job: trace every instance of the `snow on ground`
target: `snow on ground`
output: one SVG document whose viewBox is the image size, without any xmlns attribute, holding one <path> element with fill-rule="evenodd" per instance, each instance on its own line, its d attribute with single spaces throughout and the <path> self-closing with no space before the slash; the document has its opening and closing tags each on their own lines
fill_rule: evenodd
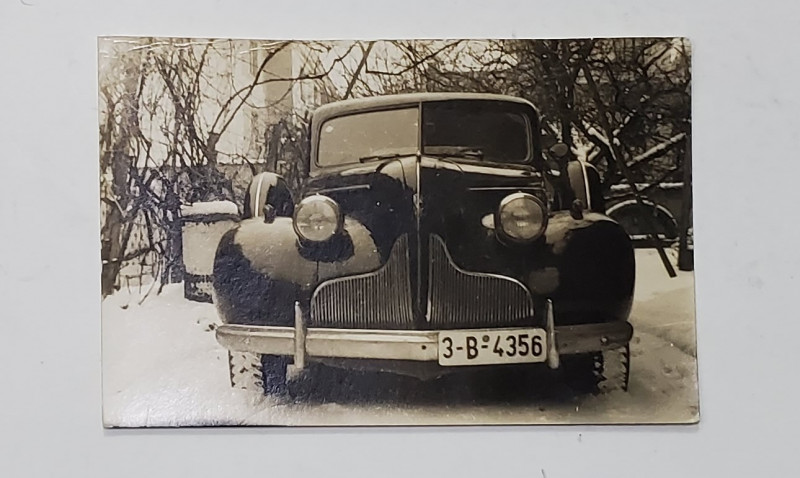
<svg viewBox="0 0 800 478">
<path fill-rule="evenodd" d="M 372 374 L 315 373 L 302 398 L 289 404 L 248 391 L 229 388 L 226 351 L 216 343 L 213 330 L 219 322 L 213 305 L 186 301 L 180 284 L 165 287 L 161 295 L 149 297 L 139 306 L 137 298 L 121 291 L 103 301 L 103 417 L 107 426 L 268 425 L 424 424 L 537 423 L 672 423 L 696 421 L 699 417 L 694 316 L 694 282 L 692 273 L 678 271 L 678 278 L 669 279 L 654 250 L 637 250 L 637 288 L 631 320 L 636 331 L 631 346 L 632 361 L 630 390 L 598 395 L 577 396 L 559 389 L 559 384 L 524 376 L 491 377 L 454 375 L 438 382 L 419 382 L 411 378 Z M 518 392 L 515 397 L 482 392 L 504 386 Z"/>
</svg>

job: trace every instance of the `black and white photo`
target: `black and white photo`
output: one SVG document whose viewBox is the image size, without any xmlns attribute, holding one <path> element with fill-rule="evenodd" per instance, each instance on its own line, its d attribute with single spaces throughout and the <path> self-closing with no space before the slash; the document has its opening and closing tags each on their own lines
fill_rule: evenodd
<svg viewBox="0 0 800 478">
<path fill-rule="evenodd" d="M 699 417 L 695 329 L 691 154 L 691 45 L 686 38 L 311 41 L 109 37 L 99 39 L 99 113 L 102 286 L 103 416 L 106 427 L 245 425 L 408 425 L 696 423 Z"/>
</svg>

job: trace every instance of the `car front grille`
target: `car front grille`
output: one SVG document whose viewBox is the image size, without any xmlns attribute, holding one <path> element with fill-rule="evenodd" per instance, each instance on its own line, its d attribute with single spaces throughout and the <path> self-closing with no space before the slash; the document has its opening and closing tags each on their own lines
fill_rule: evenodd
<svg viewBox="0 0 800 478">
<path fill-rule="evenodd" d="M 391 251 L 387 262 L 377 271 L 358 275 L 332 279 L 321 284 L 314 293 L 311 300 L 311 326 L 347 328 L 376 328 L 411 329 L 414 325 L 409 267 L 409 252 L 407 236 L 403 236 L 396 241 Z"/>
<path fill-rule="evenodd" d="M 534 313 L 533 301 L 526 287 L 517 280 L 502 275 L 465 271 L 453 262 L 442 238 L 432 234 L 429 239 L 429 253 L 427 311 L 426 316 L 415 319 L 409 259 L 409 248 L 407 235 L 399 238 L 393 247 L 386 263 L 379 269 L 373 272 L 329 280 L 321 284 L 312 295 L 310 313 L 311 327 L 402 329 L 425 328 L 447 329 L 515 326 L 528 324 Z"/>
<path fill-rule="evenodd" d="M 465 328 L 496 327 L 521 325 L 532 319 L 534 312 L 534 303 L 526 287 L 515 279 L 494 274 L 470 272 L 461 269 L 453 262 L 443 240 L 438 235 L 431 235 L 429 242 L 430 248 L 428 320 L 434 328 Z"/>
</svg>

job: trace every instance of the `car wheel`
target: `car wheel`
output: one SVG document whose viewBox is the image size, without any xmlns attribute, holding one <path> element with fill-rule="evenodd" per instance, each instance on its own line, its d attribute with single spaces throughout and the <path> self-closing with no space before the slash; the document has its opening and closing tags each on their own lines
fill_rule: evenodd
<svg viewBox="0 0 800 478">
<path fill-rule="evenodd" d="M 245 352 L 229 352 L 230 379 L 231 387 L 253 391 L 270 395 L 283 396 L 287 395 L 288 390 L 287 381 L 287 367 L 288 361 L 286 357 L 269 355 L 262 355 Z"/>
<path fill-rule="evenodd" d="M 562 367 L 565 383 L 574 391 L 578 393 L 589 393 L 602 394 L 618 390 L 627 391 L 629 382 L 630 362 L 629 346 L 625 346 L 617 349 L 579 355 L 562 357 Z"/>
<path fill-rule="evenodd" d="M 602 379 L 598 384 L 598 389 L 600 393 L 606 393 L 619 390 L 628 391 L 630 372 L 630 350 L 628 344 L 624 347 L 603 351 L 603 364 Z"/>
<path fill-rule="evenodd" d="M 561 357 L 561 366 L 564 383 L 575 392 L 580 394 L 595 393 L 598 391 L 603 372 L 604 358 L 602 353 L 588 353 Z"/>
<path fill-rule="evenodd" d="M 260 358 L 257 354 L 242 352 L 228 351 L 228 357 L 229 361 L 230 383 L 233 388 L 255 391 L 259 391 L 263 389 L 262 375 Z"/>
</svg>

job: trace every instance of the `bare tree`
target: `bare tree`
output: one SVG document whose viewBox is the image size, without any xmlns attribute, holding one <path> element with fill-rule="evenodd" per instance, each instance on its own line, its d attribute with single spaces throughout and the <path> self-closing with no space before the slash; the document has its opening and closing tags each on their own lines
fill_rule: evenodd
<svg viewBox="0 0 800 478">
<path fill-rule="evenodd" d="M 684 153 L 690 132 L 689 49 L 685 41 L 670 39 L 546 40 L 448 40 L 316 42 L 161 39 L 112 40 L 101 44 L 100 101 L 101 200 L 103 204 L 102 249 L 103 266 L 102 289 L 105 296 L 113 291 L 122 265 L 132 261 L 158 265 L 162 283 L 181 280 L 182 266 L 180 205 L 190 202 L 237 198 L 238 188 L 224 172 L 223 164 L 244 163 L 252 174 L 265 170 L 278 171 L 297 187 L 306 171 L 308 155 L 308 113 L 280 110 L 305 84 L 317 95 L 304 100 L 309 108 L 336 99 L 418 91 L 468 91 L 512 94 L 531 100 L 542 112 L 544 133 L 552 140 L 568 143 L 576 154 L 598 165 L 607 188 L 621 181 L 657 182 L 681 177 Z M 276 60 L 289 55 L 292 68 L 275 69 Z M 245 131 L 233 126 L 248 119 L 252 127 Z M 279 96 L 265 97 L 263 89 L 283 91 Z"/>
<path fill-rule="evenodd" d="M 254 161 L 282 172 L 295 184 L 302 175 L 307 153 L 307 118 L 293 117 L 291 112 L 279 111 L 277 106 L 292 94 L 291 82 L 323 80 L 354 48 L 346 48 L 327 68 L 321 68 L 314 55 L 307 56 L 299 71 L 272 71 L 270 65 L 275 58 L 289 49 L 290 42 L 253 42 L 222 40 L 147 39 L 107 41 L 103 46 L 100 79 L 100 103 L 101 197 L 103 204 L 102 250 L 103 266 L 102 292 L 105 296 L 113 291 L 123 264 L 134 260 L 158 262 L 162 284 L 182 280 L 182 249 L 180 205 L 199 201 L 233 199 L 236 194 L 232 182 L 219 167 L 220 155 L 227 156 L 226 163 L 238 160 L 248 164 L 253 174 L 259 170 Z M 264 138 L 261 150 L 254 158 L 251 151 L 221 151 L 222 143 L 238 146 L 252 143 L 255 138 Z M 257 92 L 268 84 L 290 84 L 280 97 L 255 99 Z M 251 124 L 263 129 L 231 132 L 232 125 L 250 113 Z M 315 45 L 318 55 L 331 52 L 334 47 L 320 43 Z M 262 119 L 276 111 L 283 119 L 269 124 Z M 246 78 L 246 82 L 237 81 L 237 75 Z"/>
</svg>

